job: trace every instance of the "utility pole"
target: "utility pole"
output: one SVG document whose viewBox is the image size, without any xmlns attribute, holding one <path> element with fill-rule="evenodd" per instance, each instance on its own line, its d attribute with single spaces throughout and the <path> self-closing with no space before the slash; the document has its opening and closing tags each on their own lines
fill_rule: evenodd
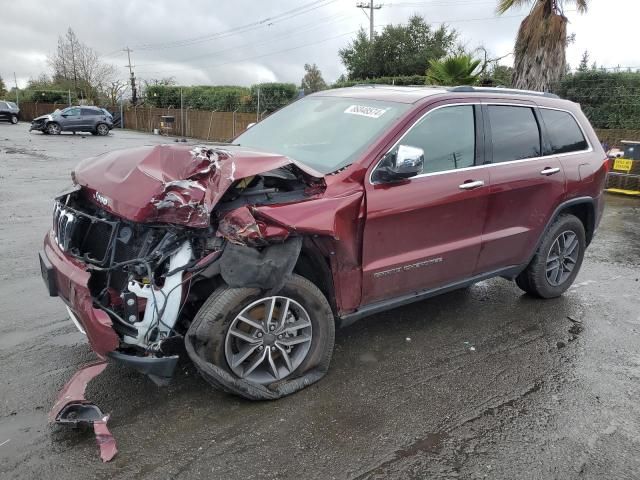
<svg viewBox="0 0 640 480">
<path fill-rule="evenodd" d="M 135 76 L 133 71 L 133 67 L 131 63 L 130 53 L 133 51 L 127 46 L 123 51 L 126 51 L 128 55 L 128 65 L 125 67 L 128 67 L 130 72 L 130 77 L 132 93 L 132 98 L 131 100 L 133 105 L 137 105 L 137 93 L 135 81 Z"/>
<path fill-rule="evenodd" d="M 16 103 L 19 107 L 19 90 L 17 82 L 17 80 L 15 72 L 13 72 L 14 74 L 14 80 L 16 92 Z"/>
<path fill-rule="evenodd" d="M 360 2 L 356 4 L 357 8 L 365 9 L 369 9 L 369 14 L 368 14 L 370 25 L 370 42 L 372 42 L 374 37 L 374 10 L 378 10 L 382 8 L 382 4 L 374 4 L 373 0 L 370 0 L 369 3 Z"/>
</svg>

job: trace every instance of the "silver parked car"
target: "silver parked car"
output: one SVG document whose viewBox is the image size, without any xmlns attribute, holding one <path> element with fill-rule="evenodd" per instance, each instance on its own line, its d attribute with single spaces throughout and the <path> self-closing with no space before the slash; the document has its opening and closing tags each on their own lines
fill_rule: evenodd
<svg viewBox="0 0 640 480">
<path fill-rule="evenodd" d="M 0 121 L 7 121 L 13 124 L 17 124 L 19 120 L 19 108 L 17 104 L 13 102 L 7 101 L 0 101 Z"/>
<path fill-rule="evenodd" d="M 41 116 L 33 120 L 31 125 L 30 130 L 37 130 L 47 134 L 59 134 L 64 131 L 79 132 L 90 132 L 95 135 L 99 135 L 103 136 L 108 135 L 113 126 L 111 115 L 107 115 L 103 109 L 96 107 L 74 106 L 61 110 L 57 110 L 51 114 Z"/>
</svg>

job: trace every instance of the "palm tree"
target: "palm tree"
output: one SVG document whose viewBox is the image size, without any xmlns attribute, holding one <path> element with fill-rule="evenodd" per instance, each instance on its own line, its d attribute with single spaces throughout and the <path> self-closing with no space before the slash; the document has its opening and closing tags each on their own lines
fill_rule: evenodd
<svg viewBox="0 0 640 480">
<path fill-rule="evenodd" d="M 439 85 L 455 86 L 456 85 L 471 85 L 477 83 L 479 76 L 478 67 L 482 61 L 473 58 L 470 54 L 458 54 L 439 60 L 435 60 L 431 61 L 426 73 L 428 83 Z"/>
<path fill-rule="evenodd" d="M 589 0 L 499 0 L 497 10 L 500 15 L 511 9 L 523 6 L 532 5 L 529 15 L 522 21 L 516 38 L 513 83 L 513 87 L 541 91 L 549 91 L 554 84 L 558 82 L 565 70 L 566 61 L 567 27 L 568 21 L 563 12 L 563 8 L 566 3 L 571 3 L 575 5 L 579 13 L 586 13 Z"/>
</svg>

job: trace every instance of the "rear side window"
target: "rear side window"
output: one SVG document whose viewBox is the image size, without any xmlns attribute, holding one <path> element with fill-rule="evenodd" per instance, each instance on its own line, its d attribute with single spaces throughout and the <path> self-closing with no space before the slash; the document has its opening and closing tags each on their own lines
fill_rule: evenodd
<svg viewBox="0 0 640 480">
<path fill-rule="evenodd" d="M 559 154 L 580 151 L 588 149 L 588 144 L 582 132 L 573 116 L 567 112 L 540 108 L 542 118 L 546 128 L 551 146 L 551 154 Z"/>
<path fill-rule="evenodd" d="M 539 128 L 532 109 L 528 107 L 506 106 L 488 106 L 493 150 L 493 163 L 498 163 L 537 157 L 541 156 L 541 144 Z"/>
<path fill-rule="evenodd" d="M 93 116 L 102 115 L 104 114 L 100 111 L 92 109 L 88 109 L 84 108 L 80 110 L 82 111 L 81 112 L 82 116 Z"/>
<path fill-rule="evenodd" d="M 424 150 L 424 162 L 423 173 L 431 173 L 473 166 L 475 159 L 475 128 L 474 107 L 469 105 L 451 106 L 438 109 L 429 113 L 408 132 L 399 143 L 403 145 L 418 147 Z"/>
</svg>

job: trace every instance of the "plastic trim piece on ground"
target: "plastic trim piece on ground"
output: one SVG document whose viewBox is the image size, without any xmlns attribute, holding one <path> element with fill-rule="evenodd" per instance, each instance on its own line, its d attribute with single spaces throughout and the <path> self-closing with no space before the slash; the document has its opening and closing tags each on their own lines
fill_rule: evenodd
<svg viewBox="0 0 640 480">
<path fill-rule="evenodd" d="M 49 422 L 69 425 L 75 427 L 81 425 L 92 425 L 98 446 L 100 450 L 100 456 L 103 462 L 107 462 L 113 459 L 117 453 L 116 441 L 108 429 L 107 424 L 110 416 L 102 412 L 98 406 L 85 399 L 85 391 L 88 383 L 103 372 L 107 366 L 107 361 L 98 361 L 86 365 L 75 373 L 58 394 L 57 400 L 49 413 Z"/>
</svg>

